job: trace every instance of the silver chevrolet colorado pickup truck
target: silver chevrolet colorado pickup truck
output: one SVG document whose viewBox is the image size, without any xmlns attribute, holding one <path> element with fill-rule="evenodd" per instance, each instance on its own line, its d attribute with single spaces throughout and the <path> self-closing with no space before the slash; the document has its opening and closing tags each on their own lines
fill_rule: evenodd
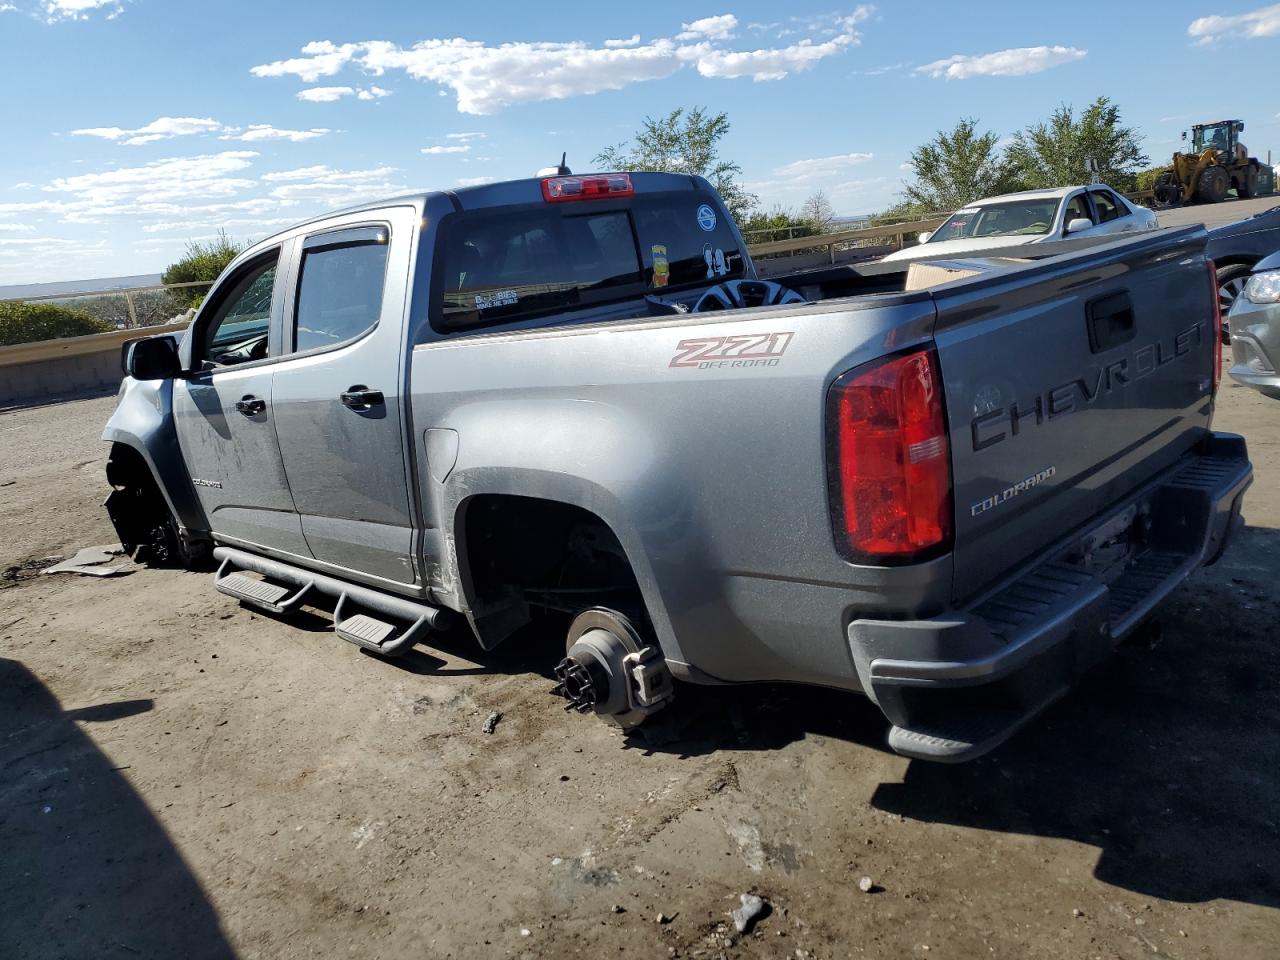
<svg viewBox="0 0 1280 960">
<path fill-rule="evenodd" d="M 1221 364 L 1216 285 L 1203 228 L 1173 229 L 1065 249 L 1038 261 L 974 268 L 931 288 L 900 273 L 842 268 L 772 282 L 759 280 L 740 233 L 707 181 L 677 174 L 626 173 L 544 177 L 399 198 L 311 220 L 252 246 L 223 273 L 184 335 L 143 338 L 125 347 L 126 378 L 109 425 L 108 510 L 125 547 L 156 562 L 217 561 L 216 588 L 248 605 L 283 615 L 309 604 L 331 605 L 336 634 L 379 655 L 396 655 L 461 617 L 487 649 L 538 617 L 564 618 L 567 654 L 555 673 L 567 706 L 634 726 L 672 699 L 674 683 L 792 681 L 864 692 L 889 718 L 891 748 L 910 756 L 958 762 L 993 748 L 1065 691 L 1194 570 L 1222 553 L 1253 475 L 1243 438 L 1210 430 Z"/>
</svg>

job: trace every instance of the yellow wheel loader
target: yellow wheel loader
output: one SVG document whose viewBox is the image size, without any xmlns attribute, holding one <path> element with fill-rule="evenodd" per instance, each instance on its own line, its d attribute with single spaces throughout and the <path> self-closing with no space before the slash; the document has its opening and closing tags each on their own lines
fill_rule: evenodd
<svg viewBox="0 0 1280 960">
<path fill-rule="evenodd" d="M 1244 129 L 1243 121 L 1225 120 L 1192 126 L 1191 152 L 1176 152 L 1173 157 L 1172 169 L 1159 177 L 1153 189 L 1154 200 L 1158 206 L 1170 206 L 1185 202 L 1213 203 L 1225 199 L 1229 190 L 1234 189 L 1240 199 L 1256 196 L 1259 191 L 1260 164 L 1257 158 L 1250 157 L 1246 147 L 1237 138 Z"/>
</svg>

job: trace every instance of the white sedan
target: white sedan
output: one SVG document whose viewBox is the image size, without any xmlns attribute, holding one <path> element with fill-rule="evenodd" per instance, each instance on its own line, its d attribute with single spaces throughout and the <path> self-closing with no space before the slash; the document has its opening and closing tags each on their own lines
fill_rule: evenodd
<svg viewBox="0 0 1280 960">
<path fill-rule="evenodd" d="M 959 256 L 994 249 L 1087 236 L 1156 229 L 1158 225 L 1154 212 L 1130 202 L 1118 193 L 1101 184 L 1020 192 L 975 201 L 954 213 L 933 233 L 921 233 L 919 244 L 887 255 L 882 261 L 908 261 L 941 256 Z"/>
</svg>

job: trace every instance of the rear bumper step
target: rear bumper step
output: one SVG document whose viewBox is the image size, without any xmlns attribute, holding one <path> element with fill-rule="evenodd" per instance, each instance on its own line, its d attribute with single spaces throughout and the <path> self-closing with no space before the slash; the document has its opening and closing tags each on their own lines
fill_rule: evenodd
<svg viewBox="0 0 1280 960">
<path fill-rule="evenodd" d="M 335 598 L 334 625 L 338 636 L 372 652 L 385 656 L 396 656 L 406 651 L 433 631 L 447 627 L 450 616 L 448 611 L 351 583 L 233 548 L 221 546 L 214 549 L 214 557 L 221 562 L 215 581 L 218 590 L 248 605 L 276 614 L 296 612 L 314 593 Z M 246 576 L 244 571 L 255 573 L 265 579 Z"/>
<path fill-rule="evenodd" d="M 1197 567 L 1216 561 L 1240 519 L 1241 500 L 1253 477 L 1244 439 L 1235 435 L 1214 434 L 1196 454 L 1133 495 L 1092 528 L 1096 530 L 1131 514 L 1147 532 L 1120 571 L 1095 572 L 1078 551 L 1087 533 L 1006 584 L 963 609 L 918 621 L 855 620 L 848 626 L 848 639 L 862 686 L 891 721 L 890 747 L 907 756 L 949 762 L 973 759 L 995 748 L 1070 688 L 1082 673 L 1100 661 Z"/>
</svg>

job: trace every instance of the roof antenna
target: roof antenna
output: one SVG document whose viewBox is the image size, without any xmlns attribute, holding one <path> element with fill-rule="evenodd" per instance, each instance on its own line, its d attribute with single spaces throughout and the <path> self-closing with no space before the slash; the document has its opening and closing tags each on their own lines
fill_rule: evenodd
<svg viewBox="0 0 1280 960">
<path fill-rule="evenodd" d="M 546 167 L 538 170 L 535 176 L 541 177 L 556 176 L 569 176 L 573 172 L 566 166 L 567 152 L 562 152 L 562 157 L 558 166 Z"/>
</svg>

